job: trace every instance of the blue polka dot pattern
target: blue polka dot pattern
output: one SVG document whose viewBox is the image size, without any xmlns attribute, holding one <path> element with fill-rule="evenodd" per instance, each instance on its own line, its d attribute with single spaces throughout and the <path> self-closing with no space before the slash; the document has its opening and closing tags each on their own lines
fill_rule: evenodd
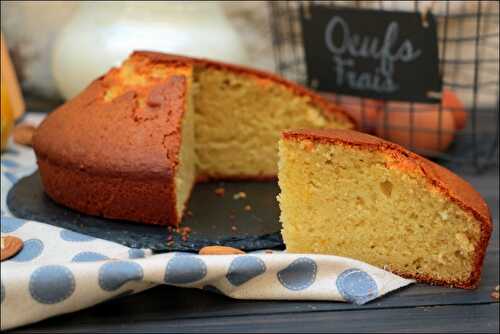
<svg viewBox="0 0 500 334">
<path fill-rule="evenodd" d="M 72 262 L 89 262 L 100 261 L 109 259 L 109 257 L 105 255 L 95 252 L 80 252 L 73 257 Z"/>
<path fill-rule="evenodd" d="M 112 262 L 109 262 L 102 265 L 99 271 L 99 276 L 98 281 L 101 288 L 106 291 L 113 291 L 118 289 L 126 283 L 130 281 L 138 281 L 142 280 L 143 276 L 143 271 L 141 266 L 136 263 L 132 262 L 124 261 L 116 261 Z"/>
<path fill-rule="evenodd" d="M 30 239 L 23 242 L 23 247 L 21 251 L 15 256 L 10 260 L 17 262 L 27 262 L 32 260 L 40 256 L 44 248 L 44 245 L 42 241 L 38 239 Z"/>
<path fill-rule="evenodd" d="M 1 165 L 8 168 L 14 168 L 18 167 L 18 165 L 15 161 L 4 159 L 1 160 Z"/>
<path fill-rule="evenodd" d="M 13 184 L 17 182 L 18 179 L 17 176 L 10 172 L 5 172 L 3 173 L 6 178 Z"/>
<path fill-rule="evenodd" d="M 290 290 L 297 291 L 303 290 L 307 288 L 312 285 L 316 278 L 317 266 L 315 262 L 311 258 L 302 257 L 295 260 L 288 266 L 284 269 L 278 272 L 277 276 L 280 283 L 286 288 Z"/>
<path fill-rule="evenodd" d="M 9 217 L 3 217 L 2 215 L 0 225 L 1 223 L 1 232 L 4 233 L 11 233 L 15 231 L 21 227 L 27 222 L 25 221 L 20 219 Z"/>
<path fill-rule="evenodd" d="M 136 249 L 132 248 L 128 250 L 129 258 L 131 259 L 145 258 L 145 254 L 144 250 L 140 249 Z"/>
<path fill-rule="evenodd" d="M 6 148 L 3 152 L 3 154 L 8 155 L 12 155 L 16 156 L 19 155 L 19 152 L 16 150 L 12 148 Z"/>
<path fill-rule="evenodd" d="M 222 292 L 216 287 L 212 285 L 205 285 L 204 287 L 203 285 L 203 290 L 207 291 L 221 295 L 224 295 L 224 293 Z"/>
<path fill-rule="evenodd" d="M 175 256 L 170 259 L 167 265 L 164 279 L 165 283 L 170 284 L 183 284 L 195 282 L 205 277 L 207 273 L 207 268 L 205 263 L 201 259 L 196 256 L 190 255 L 186 255 L 182 256 Z"/>
<path fill-rule="evenodd" d="M 5 288 L 3 284 L 4 283 L 0 283 L 0 303 L 4 303 L 3 302 L 5 298 Z"/>
<path fill-rule="evenodd" d="M 60 235 L 61 238 L 66 241 L 71 242 L 83 242 L 95 240 L 95 238 L 84 234 L 79 233 L 63 229 L 65 230 L 61 230 Z"/>
<path fill-rule="evenodd" d="M 266 268 L 265 263 L 259 258 L 254 256 L 250 256 L 239 256 L 234 259 L 231 263 L 228 272 L 226 276 L 229 282 L 235 286 L 239 286 L 252 279 L 260 275 L 265 272 Z"/>
<path fill-rule="evenodd" d="M 174 251 L 173 256 L 193 256 L 193 254 L 188 252 L 175 252 Z"/>
<path fill-rule="evenodd" d="M 376 282 L 370 275 L 363 271 L 358 269 L 348 269 L 341 273 L 337 279 L 336 284 L 338 290 L 345 300 L 357 304 L 363 304 L 377 297 L 378 295 L 378 290 Z"/>
<path fill-rule="evenodd" d="M 30 279 L 29 288 L 31 296 L 37 301 L 44 304 L 53 304 L 58 303 L 66 299 L 72 295 L 75 289 L 75 280 L 71 271 L 64 266 L 58 265 L 47 265 L 39 268 L 32 273 Z"/>
</svg>

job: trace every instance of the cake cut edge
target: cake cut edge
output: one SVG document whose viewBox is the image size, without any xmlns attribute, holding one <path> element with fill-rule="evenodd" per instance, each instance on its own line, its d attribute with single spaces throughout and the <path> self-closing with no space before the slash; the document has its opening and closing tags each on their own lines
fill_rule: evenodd
<svg viewBox="0 0 500 334">
<path fill-rule="evenodd" d="M 468 279 L 464 281 L 453 281 L 437 279 L 430 275 L 418 274 L 412 276 L 396 270 L 391 271 L 402 276 L 416 279 L 421 282 L 468 289 L 473 289 L 479 284 L 484 258 L 493 228 L 491 213 L 486 203 L 482 197 L 470 184 L 447 169 L 408 150 L 399 145 L 368 134 L 350 130 L 322 129 L 299 129 L 282 132 L 282 140 L 294 140 L 298 141 L 305 140 L 322 144 L 337 144 L 386 153 L 394 157 L 399 163 L 391 167 L 421 173 L 431 186 L 451 201 L 457 204 L 460 208 L 473 216 L 480 224 L 480 239 L 476 246 L 476 255 L 473 264 L 474 269 Z"/>
</svg>

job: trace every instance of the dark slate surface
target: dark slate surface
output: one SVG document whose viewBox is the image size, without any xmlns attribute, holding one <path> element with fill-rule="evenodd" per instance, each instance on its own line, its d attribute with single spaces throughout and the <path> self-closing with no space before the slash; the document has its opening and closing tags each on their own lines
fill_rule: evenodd
<svg viewBox="0 0 500 334">
<path fill-rule="evenodd" d="M 498 170 L 493 170 L 486 175 L 466 177 L 485 197 L 491 208 L 495 226 L 485 260 L 481 284 L 478 289 L 472 291 L 417 284 L 395 292 L 362 306 L 333 302 L 295 301 L 257 301 L 235 300 L 216 294 L 194 289 L 185 289 L 168 286 L 160 286 L 138 294 L 107 302 L 82 311 L 49 319 L 40 323 L 17 329 L 16 332 L 112 332 L 119 331 L 142 332 L 354 332 L 499 332 L 499 303 L 491 297 L 491 293 L 499 283 L 499 187 Z"/>
<path fill-rule="evenodd" d="M 135 248 L 149 248 L 155 251 L 197 251 L 204 246 L 218 244 L 239 248 L 248 251 L 273 248 L 282 248 L 279 220 L 279 210 L 275 195 L 279 192 L 276 182 L 221 182 L 203 183 L 196 186 L 187 208 L 192 214 L 186 216 L 182 223 L 183 227 L 189 226 L 192 230 L 187 240 L 182 240 L 181 233 L 169 232 L 166 227 L 133 223 L 124 221 L 112 220 L 82 214 L 59 205 L 53 201 L 43 192 L 39 175 L 36 171 L 34 174 L 19 180 L 8 193 L 7 204 L 11 212 L 17 217 L 44 222 Z M 214 190 L 221 186 L 226 190 L 223 197 L 217 196 Z M 234 199 L 232 195 L 244 191 L 246 198 Z M 169 243 L 167 237 L 171 233 L 174 243 Z M 243 209 L 247 205 L 252 206 L 250 211 Z"/>
</svg>

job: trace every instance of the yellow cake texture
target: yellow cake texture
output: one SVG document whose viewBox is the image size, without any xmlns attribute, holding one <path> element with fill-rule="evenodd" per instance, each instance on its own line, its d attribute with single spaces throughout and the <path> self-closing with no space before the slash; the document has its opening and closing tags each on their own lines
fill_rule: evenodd
<svg viewBox="0 0 500 334">
<path fill-rule="evenodd" d="M 490 212 L 484 200 L 469 184 L 449 171 L 397 145 L 369 135 L 353 131 L 339 130 L 299 130 L 285 132 L 280 140 L 279 183 L 281 192 L 278 198 L 281 210 L 282 234 L 288 251 L 295 253 L 313 253 L 332 254 L 357 259 L 419 281 L 465 288 L 472 288 L 478 285 L 483 259 L 492 228 Z"/>
</svg>

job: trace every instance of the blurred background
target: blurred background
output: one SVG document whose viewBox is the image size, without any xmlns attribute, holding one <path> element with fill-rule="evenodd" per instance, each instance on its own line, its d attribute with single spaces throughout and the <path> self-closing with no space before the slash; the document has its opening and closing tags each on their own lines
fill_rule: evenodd
<svg viewBox="0 0 500 334">
<path fill-rule="evenodd" d="M 214 59 L 253 67 L 278 73 L 291 80 L 307 84 L 307 74 L 300 17 L 301 9 L 314 3 L 328 8 L 344 8 L 415 12 L 432 11 L 437 21 L 440 71 L 444 86 L 442 102 L 435 105 L 387 101 L 340 95 L 333 92 L 320 92 L 350 112 L 358 121 L 362 130 L 387 138 L 454 168 L 467 168 L 479 172 L 498 164 L 499 28 L 499 3 L 495 1 L 240 1 L 203 2 L 193 1 L 132 1 L 126 2 L 112 1 L 1 1 L 1 29 L 29 111 L 49 111 L 75 95 L 93 80 L 113 66 L 117 66 L 135 49 L 147 49 Z"/>
</svg>

